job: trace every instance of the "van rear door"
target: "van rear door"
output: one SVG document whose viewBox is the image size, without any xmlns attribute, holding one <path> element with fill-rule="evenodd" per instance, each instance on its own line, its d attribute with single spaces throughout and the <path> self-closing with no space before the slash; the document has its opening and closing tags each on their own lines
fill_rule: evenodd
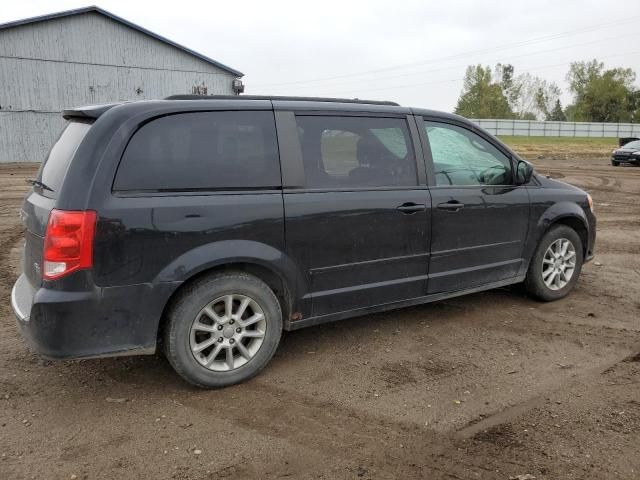
<svg viewBox="0 0 640 480">
<path fill-rule="evenodd" d="M 54 208 L 72 159 L 78 147 L 94 121 L 73 119 L 67 125 L 59 138 L 50 151 L 46 159 L 42 165 L 34 182 L 32 190 L 27 196 L 23 205 L 21 216 L 25 229 L 25 245 L 23 270 L 30 283 L 33 287 L 39 287 L 42 281 L 41 271 L 42 267 L 44 238 L 50 212 Z"/>
<path fill-rule="evenodd" d="M 423 170 L 416 160 L 422 153 L 417 142 L 417 132 L 410 133 L 415 127 L 404 113 L 369 114 L 341 111 L 337 112 L 295 111 L 295 119 L 289 117 L 292 113 L 282 111 L 280 119 L 293 125 L 297 134 L 290 142 L 300 142 L 292 151 L 291 160 L 281 153 L 286 184 L 284 194 L 287 252 L 304 269 L 310 290 L 303 298 L 311 298 L 312 316 L 321 316 L 421 297 L 426 294 L 430 245 L 431 201 Z M 300 178 L 293 178 L 296 164 L 303 173 Z"/>
</svg>

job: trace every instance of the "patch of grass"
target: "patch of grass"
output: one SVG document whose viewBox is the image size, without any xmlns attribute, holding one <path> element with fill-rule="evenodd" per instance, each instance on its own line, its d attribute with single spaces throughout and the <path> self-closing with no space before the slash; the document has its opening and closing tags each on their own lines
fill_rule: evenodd
<svg viewBox="0 0 640 480">
<path fill-rule="evenodd" d="M 600 146 L 604 147 L 611 146 L 611 148 L 615 148 L 618 143 L 618 139 L 613 137 L 609 138 L 589 137 L 554 137 L 532 136 L 498 136 L 499 139 L 509 146 L 514 145 L 522 144 L 531 145 L 571 145 L 578 144 L 583 146 L 587 145 Z"/>
<path fill-rule="evenodd" d="M 612 150 L 618 146 L 618 138 L 576 137 L 542 137 L 538 136 L 534 137 L 522 136 L 499 136 L 498 138 L 524 158 L 531 160 L 539 158 L 608 158 Z"/>
</svg>

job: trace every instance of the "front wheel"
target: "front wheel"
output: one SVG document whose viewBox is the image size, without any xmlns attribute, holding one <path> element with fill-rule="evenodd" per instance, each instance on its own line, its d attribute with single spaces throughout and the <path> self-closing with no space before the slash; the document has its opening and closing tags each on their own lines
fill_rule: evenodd
<svg viewBox="0 0 640 480">
<path fill-rule="evenodd" d="M 558 225 L 551 228 L 542 238 L 535 252 L 530 264 L 525 281 L 525 287 L 531 296 L 544 301 L 553 301 L 565 297 L 574 287 L 580 274 L 583 262 L 583 248 L 579 235 L 570 227 L 563 225 Z"/>
<path fill-rule="evenodd" d="M 619 166 L 619 162 L 612 160 L 611 161 L 611 165 L 615 167 Z"/>
<path fill-rule="evenodd" d="M 280 339 L 282 330 L 282 315 L 279 302 L 272 290 L 258 278 L 243 272 L 215 274 L 204 278 L 187 287 L 180 295 L 169 311 L 165 333 L 165 344 L 166 356 L 177 373 L 190 383 L 203 388 L 223 387 L 247 380 L 262 370 L 274 355 Z"/>
</svg>

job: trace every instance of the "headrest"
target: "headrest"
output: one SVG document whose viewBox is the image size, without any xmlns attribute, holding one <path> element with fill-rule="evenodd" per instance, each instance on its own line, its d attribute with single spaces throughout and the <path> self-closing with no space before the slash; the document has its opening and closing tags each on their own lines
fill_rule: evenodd
<svg viewBox="0 0 640 480">
<path fill-rule="evenodd" d="M 360 139 L 357 144 L 357 157 L 359 165 L 368 165 L 374 167 L 384 163 L 384 155 L 383 153 L 384 149 L 379 140 L 372 135 L 367 135 Z"/>
</svg>

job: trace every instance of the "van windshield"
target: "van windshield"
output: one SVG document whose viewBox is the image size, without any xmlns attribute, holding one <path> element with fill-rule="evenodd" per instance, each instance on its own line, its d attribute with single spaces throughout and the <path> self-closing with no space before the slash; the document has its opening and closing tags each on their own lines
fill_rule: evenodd
<svg viewBox="0 0 640 480">
<path fill-rule="evenodd" d="M 48 197 L 56 198 L 68 169 L 72 158 L 81 142 L 91 126 L 92 122 L 82 121 L 70 121 L 57 141 L 51 149 L 39 173 L 38 180 L 51 189 L 53 191 L 43 190 L 42 194 Z"/>
</svg>

